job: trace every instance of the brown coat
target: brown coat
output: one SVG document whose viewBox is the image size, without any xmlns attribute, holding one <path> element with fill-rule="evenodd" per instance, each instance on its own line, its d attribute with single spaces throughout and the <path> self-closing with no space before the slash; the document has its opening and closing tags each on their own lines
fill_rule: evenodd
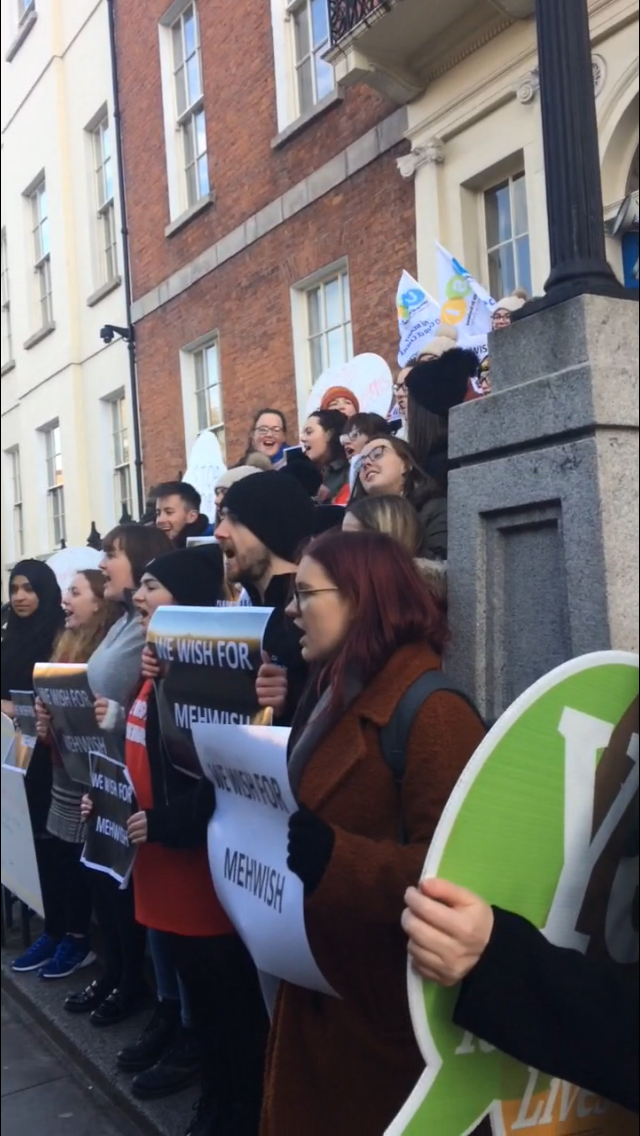
<svg viewBox="0 0 640 1136">
<path fill-rule="evenodd" d="M 281 986 L 271 1032 L 261 1136 L 381 1136 L 407 1100 L 425 1068 L 410 1023 L 406 983 L 407 947 L 400 925 L 405 889 L 419 879 L 432 835 L 452 789 L 483 735 L 482 725 L 465 702 L 449 692 L 435 693 L 419 711 L 411 734 L 400 809 L 399 794 L 379 745 L 379 728 L 389 722 L 403 694 L 424 671 L 440 667 L 439 657 L 426 644 L 401 648 L 320 743 L 301 778 L 300 801 L 337 829 L 334 853 L 321 885 L 306 902 L 306 920 L 310 943 L 319 966 L 342 1000 L 336 1000 L 285 983 Z M 402 818 L 409 838 L 406 847 L 398 842 Z"/>
</svg>

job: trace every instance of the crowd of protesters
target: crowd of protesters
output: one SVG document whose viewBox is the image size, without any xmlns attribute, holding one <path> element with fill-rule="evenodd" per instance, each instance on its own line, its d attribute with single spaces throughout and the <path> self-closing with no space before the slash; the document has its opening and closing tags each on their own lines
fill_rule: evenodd
<svg viewBox="0 0 640 1136">
<path fill-rule="evenodd" d="M 118 741 L 135 790 L 138 810 L 129 822 L 128 837 L 138 851 L 127 887 L 80 863 L 86 825 L 92 819 L 92 796 L 70 779 L 58 755 L 45 706 L 37 703 L 38 739 L 26 779 L 45 913 L 44 933 L 12 966 L 46 983 L 93 966 L 99 944 L 100 975 L 67 996 L 64 1009 L 103 1030 L 147 1010 L 140 1038 L 113 1056 L 140 1098 L 169 1096 L 199 1081 L 202 1096 L 185 1130 L 192 1136 L 381 1136 L 418 1083 L 424 1066 L 409 1018 L 406 983 L 407 944 L 421 974 L 446 985 L 463 982 L 455 1020 L 525 1060 L 637 1110 L 637 1079 L 629 1072 L 637 1053 L 637 987 L 546 943 L 531 926 L 440 880 L 415 888 L 436 826 L 453 788 L 486 731 L 467 699 L 452 690 L 438 690 L 419 707 L 408 738 L 401 784 L 396 784 L 382 752 L 381 735 L 417 678 L 440 667 L 449 635 L 446 588 L 448 416 L 453 406 L 483 395 L 489 379 L 449 329 L 445 329 L 398 377 L 394 391 L 399 416 L 389 421 L 364 409 L 349 389 L 333 387 L 293 439 L 281 410 L 266 408 L 255 414 L 244 456 L 216 483 L 216 517 L 203 516 L 199 492 L 180 480 L 155 487 L 148 524 L 118 526 L 104 539 L 101 572 L 80 572 L 63 598 L 51 570 L 35 560 L 16 564 L 10 579 L 10 611 L 2 642 L 2 711 L 12 717 L 11 690 L 30 690 L 36 662 L 86 662 L 98 726 Z M 162 742 L 156 698 L 157 658 L 145 642 L 149 623 L 159 606 L 214 607 L 232 602 L 273 608 L 269 647 L 256 679 L 257 698 L 279 725 L 291 726 L 288 771 L 299 809 L 289 821 L 289 867 L 303 881 L 307 930 L 315 959 L 338 999 L 282 982 L 275 1000 L 266 1005 L 253 961 L 215 894 L 207 858 L 207 829 L 217 807 L 213 784 L 187 778 L 171 764 Z M 508 1027 L 509 1007 L 526 997 L 529 1032 Z M 496 328 L 507 325 L 521 298 L 510 296 L 498 310 Z M 574 1009 L 592 982 L 591 1011 Z M 559 1019 L 554 1009 L 561 990 L 566 1004 Z M 509 951 L 518 952 L 521 965 L 512 968 Z"/>
</svg>

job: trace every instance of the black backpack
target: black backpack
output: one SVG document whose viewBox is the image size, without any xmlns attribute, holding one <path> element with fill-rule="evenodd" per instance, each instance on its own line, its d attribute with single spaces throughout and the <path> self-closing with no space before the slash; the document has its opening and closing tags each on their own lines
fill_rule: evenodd
<svg viewBox="0 0 640 1136">
<path fill-rule="evenodd" d="M 417 714 L 425 701 L 435 693 L 443 691 L 454 693 L 470 707 L 485 727 L 486 724 L 473 701 L 455 682 L 442 672 L 437 670 L 430 670 L 418 678 L 405 693 L 398 705 L 389 723 L 381 729 L 379 734 L 382 753 L 385 761 L 392 773 L 400 793 L 406 769 L 406 754 L 411 731 Z M 407 844 L 404 822 L 402 822 L 400 843 Z"/>
</svg>

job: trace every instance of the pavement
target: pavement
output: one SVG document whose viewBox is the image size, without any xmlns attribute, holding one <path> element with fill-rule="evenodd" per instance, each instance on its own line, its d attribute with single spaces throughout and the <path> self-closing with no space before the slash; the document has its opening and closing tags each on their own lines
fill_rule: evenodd
<svg viewBox="0 0 640 1136">
<path fill-rule="evenodd" d="M 117 1107 L 92 1086 L 63 1052 L 54 1048 L 42 1029 L 22 1013 L 3 990 L 1 1012 L 2 1058 L 1 1085 L 1 1120 L 3 1136 L 27 1136 L 33 1132 L 41 1136 L 139 1136 L 141 1130 L 124 1117 Z"/>
<path fill-rule="evenodd" d="M 183 1136 L 192 1115 L 192 1108 L 198 1095 L 196 1088 L 163 1100 L 143 1103 L 132 1096 L 131 1078 L 118 1070 L 115 1061 L 117 1052 L 137 1038 L 149 1019 L 152 1007 L 125 1023 L 103 1030 L 94 1028 L 86 1018 L 69 1015 L 63 1007 L 65 997 L 71 992 L 80 990 L 100 973 L 98 966 L 83 970 L 68 979 L 45 983 L 34 974 L 18 975 L 11 971 L 11 961 L 23 950 L 20 928 L 16 926 L 7 930 L 1 965 L 3 1006 L 26 1017 L 29 1033 L 46 1044 L 52 1045 L 76 1071 L 85 1087 L 92 1086 L 91 1093 L 98 1093 L 133 1125 L 132 1131 L 147 1136 Z M 31 1086 L 44 1094 L 42 1107 L 48 1117 L 58 1117 L 51 1129 L 22 1124 L 21 1128 L 3 1130 L 3 1136 L 50 1136 L 64 1136 L 66 1129 L 60 1115 L 73 1109 L 61 1107 L 56 1114 L 59 1071 L 50 1079 L 46 1073 L 40 1090 L 37 1085 Z M 122 1136 L 129 1136 L 129 1129 L 98 1128 L 92 1127 L 69 1128 L 69 1136 L 110 1136 L 117 1131 Z M 3 1040 L 2 1046 L 3 1066 L 8 1064 L 5 1052 L 5 1019 L 3 1010 L 2 1026 Z M 39 921 L 34 917 L 30 931 L 34 939 L 40 932 Z M 11 1066 L 3 1073 L 3 1095 L 5 1075 L 11 1072 Z M 3 1096 L 2 1117 L 4 1122 L 5 1109 Z M 53 1095 L 47 1104 L 47 1093 Z"/>
</svg>

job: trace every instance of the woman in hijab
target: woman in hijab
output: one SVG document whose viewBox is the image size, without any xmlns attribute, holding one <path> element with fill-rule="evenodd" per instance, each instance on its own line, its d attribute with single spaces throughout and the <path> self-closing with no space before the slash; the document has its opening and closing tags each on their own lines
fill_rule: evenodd
<svg viewBox="0 0 640 1136">
<path fill-rule="evenodd" d="M 13 718 L 15 714 L 10 691 L 29 691 L 33 689 L 33 670 L 36 662 L 48 662 L 52 654 L 54 644 L 64 625 L 61 592 L 54 573 L 46 564 L 36 560 L 23 560 L 12 569 L 9 583 L 10 607 L 7 623 L 2 639 L 1 666 L 1 687 L 2 713 Z"/>
</svg>

